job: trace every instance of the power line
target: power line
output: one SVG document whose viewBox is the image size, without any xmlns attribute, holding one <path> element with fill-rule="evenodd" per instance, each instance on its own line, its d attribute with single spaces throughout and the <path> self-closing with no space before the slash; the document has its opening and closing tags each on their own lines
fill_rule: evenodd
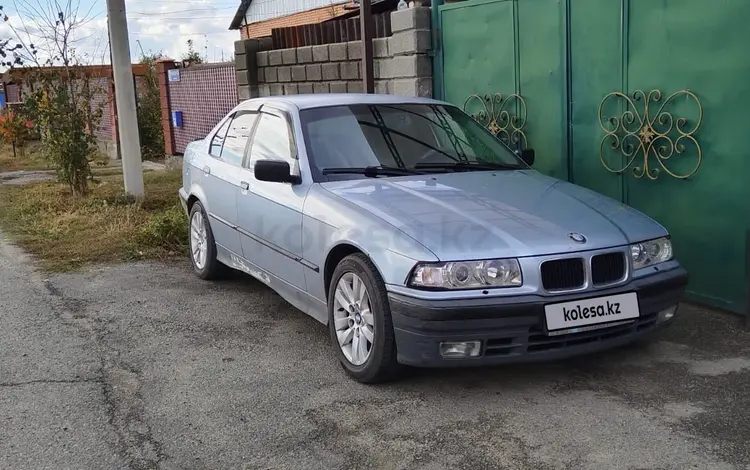
<svg viewBox="0 0 750 470">
<path fill-rule="evenodd" d="M 163 11 L 141 12 L 131 12 L 131 14 L 137 14 L 154 16 L 155 14 L 162 15 L 178 13 L 194 12 L 207 11 L 211 11 L 226 10 L 230 9 L 234 10 L 236 7 L 224 7 L 222 8 L 217 8 L 195 9 L 191 9 L 170 11 L 166 11 L 162 12 Z"/>
<path fill-rule="evenodd" d="M 158 33 L 152 33 L 130 32 L 129 34 L 133 35 L 157 37 L 163 37 L 167 35 L 174 36 L 200 36 L 221 34 L 232 33 L 232 31 L 221 31 L 207 32 L 185 33 L 174 32 L 168 31 L 170 32 Z"/>
</svg>

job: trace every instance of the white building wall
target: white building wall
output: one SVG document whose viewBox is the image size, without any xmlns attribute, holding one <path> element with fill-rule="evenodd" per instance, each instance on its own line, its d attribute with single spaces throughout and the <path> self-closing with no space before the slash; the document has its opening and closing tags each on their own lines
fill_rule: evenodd
<svg viewBox="0 0 750 470">
<path fill-rule="evenodd" d="M 246 13 L 245 18 L 247 24 L 253 23 L 279 17 L 340 3 L 342 1 L 322 0 L 253 0 L 250 4 Z"/>
</svg>

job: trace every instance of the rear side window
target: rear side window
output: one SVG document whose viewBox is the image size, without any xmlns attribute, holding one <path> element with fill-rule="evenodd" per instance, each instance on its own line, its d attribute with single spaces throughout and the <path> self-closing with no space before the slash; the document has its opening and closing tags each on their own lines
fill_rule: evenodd
<svg viewBox="0 0 750 470">
<path fill-rule="evenodd" d="M 214 136 L 211 142 L 209 151 L 210 155 L 218 158 L 220 157 L 226 134 L 232 119 L 228 119 L 218 130 Z"/>
<path fill-rule="evenodd" d="M 221 158 L 226 162 L 234 165 L 241 166 L 243 161 L 247 144 L 255 122 L 257 118 L 257 114 L 244 112 L 236 115 L 232 121 L 226 134 L 223 147 L 221 151 Z"/>
</svg>

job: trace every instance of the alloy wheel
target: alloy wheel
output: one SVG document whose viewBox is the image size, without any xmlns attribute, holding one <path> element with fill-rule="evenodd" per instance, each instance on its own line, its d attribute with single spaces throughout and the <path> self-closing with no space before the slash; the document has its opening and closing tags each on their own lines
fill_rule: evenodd
<svg viewBox="0 0 750 470">
<path fill-rule="evenodd" d="M 206 264 L 208 251 L 207 238 L 207 232 L 203 215 L 200 211 L 195 211 L 192 217 L 190 225 L 190 248 L 193 261 L 197 269 L 202 270 Z"/>
<path fill-rule="evenodd" d="M 339 345 L 346 359 L 354 365 L 358 366 L 364 364 L 371 354 L 374 344 L 374 316 L 371 310 L 370 298 L 365 285 L 361 278 L 352 272 L 347 272 L 339 280 L 336 286 L 333 314 L 334 314 L 335 330 Z"/>
</svg>

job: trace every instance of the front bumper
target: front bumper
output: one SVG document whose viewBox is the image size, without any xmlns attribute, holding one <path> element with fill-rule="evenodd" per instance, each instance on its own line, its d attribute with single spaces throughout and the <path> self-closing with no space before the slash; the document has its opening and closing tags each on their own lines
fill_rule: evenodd
<svg viewBox="0 0 750 470">
<path fill-rule="evenodd" d="M 610 289 L 550 297 L 530 295 L 484 299 L 434 301 L 416 299 L 389 292 L 389 296 L 399 363 L 423 367 L 456 367 L 553 360 L 613 348 L 647 336 L 657 328 L 670 324 L 672 319 L 657 325 L 658 312 L 677 304 L 682 296 L 689 276 L 682 267 L 631 281 L 627 284 Z M 632 322 L 583 332 L 550 336 L 546 334 L 545 305 L 624 293 L 637 292 L 640 316 Z M 445 358 L 440 355 L 440 342 L 476 341 L 482 341 L 482 349 L 479 357 Z"/>
</svg>

